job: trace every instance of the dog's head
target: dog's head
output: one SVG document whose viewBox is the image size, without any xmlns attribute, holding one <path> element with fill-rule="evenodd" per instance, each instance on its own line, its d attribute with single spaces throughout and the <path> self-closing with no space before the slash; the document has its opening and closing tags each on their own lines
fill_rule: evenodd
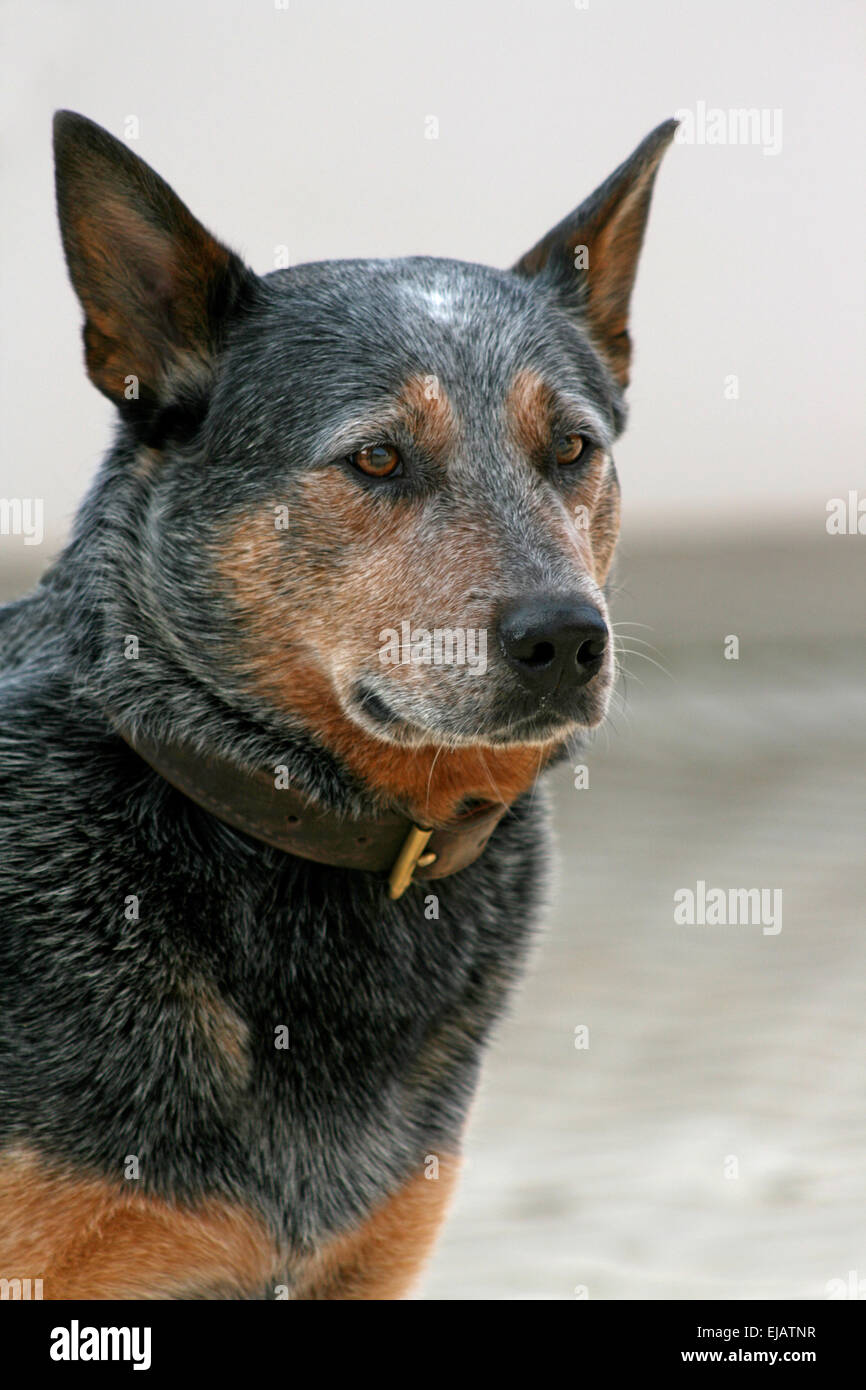
<svg viewBox="0 0 866 1390">
<path fill-rule="evenodd" d="M 59 214 L 71 277 L 85 311 L 85 355 L 90 378 L 115 404 L 138 448 L 137 469 L 148 497 L 147 589 L 167 637 L 197 674 L 310 730 L 373 783 L 412 800 L 437 758 L 454 793 L 470 793 L 477 760 L 514 795 L 540 759 L 577 729 L 597 726 L 606 712 L 614 672 L 604 588 L 618 531 L 618 484 L 610 449 L 624 421 L 623 394 L 629 371 L 628 307 L 656 171 L 676 123 L 660 125 L 593 195 L 507 271 L 434 258 L 317 263 L 256 276 L 199 224 L 166 184 L 124 145 L 79 115 L 60 113 L 55 126 Z"/>
</svg>

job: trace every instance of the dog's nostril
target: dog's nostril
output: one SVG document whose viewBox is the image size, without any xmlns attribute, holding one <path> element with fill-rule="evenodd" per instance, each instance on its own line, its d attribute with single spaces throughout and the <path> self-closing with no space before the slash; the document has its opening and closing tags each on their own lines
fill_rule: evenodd
<svg viewBox="0 0 866 1390">
<path fill-rule="evenodd" d="M 554 660 L 556 652 L 554 645 L 550 642 L 545 641 L 536 644 L 528 655 L 522 658 L 528 666 L 536 668 L 544 667 Z"/>
<path fill-rule="evenodd" d="M 580 646 L 576 654 L 577 665 L 587 665 L 603 657 L 606 647 L 606 640 L 601 637 L 585 640 Z"/>
<path fill-rule="evenodd" d="M 291 814 L 287 815 L 286 819 L 289 824 L 295 824 L 299 822 L 299 816 Z"/>
</svg>

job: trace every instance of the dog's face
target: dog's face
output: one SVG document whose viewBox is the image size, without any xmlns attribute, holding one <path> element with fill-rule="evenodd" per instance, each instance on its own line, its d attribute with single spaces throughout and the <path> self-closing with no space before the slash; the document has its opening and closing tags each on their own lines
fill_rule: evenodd
<svg viewBox="0 0 866 1390">
<path fill-rule="evenodd" d="M 609 450 L 615 429 L 607 375 L 586 339 L 554 304 L 517 276 L 453 262 L 422 260 L 317 265 L 268 277 L 264 307 L 247 321 L 233 343 L 208 426 L 210 456 L 242 465 L 248 439 L 262 429 L 268 439 L 252 466 L 257 484 L 220 528 L 217 565 L 224 593 L 237 615 L 237 643 L 266 698 L 295 710 L 301 685 L 334 698 L 344 717 L 379 739 L 404 744 L 540 744 L 603 718 L 612 674 L 603 587 L 616 534 L 618 489 Z M 240 386 L 247 374 L 259 391 Z"/>
<path fill-rule="evenodd" d="M 299 721 L 339 751 L 368 749 L 367 760 L 392 767 L 397 750 L 512 749 L 516 769 L 604 718 L 614 675 L 604 587 L 618 531 L 618 485 L 610 448 L 622 425 L 629 354 L 627 310 L 655 172 L 675 127 L 659 127 L 599 191 L 508 271 L 431 258 L 313 264 L 256 277 L 202 228 L 157 176 L 97 126 L 67 114 L 57 119 L 58 201 L 70 272 L 86 312 L 85 339 L 90 376 L 118 405 L 140 445 L 138 470 L 149 495 L 147 569 L 150 600 L 193 667 L 228 691 Z M 211 605 L 205 641 L 188 595 Z"/>
</svg>

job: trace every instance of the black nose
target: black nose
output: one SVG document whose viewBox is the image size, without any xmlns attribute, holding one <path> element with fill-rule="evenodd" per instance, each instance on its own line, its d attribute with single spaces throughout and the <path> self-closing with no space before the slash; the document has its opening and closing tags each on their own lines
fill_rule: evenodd
<svg viewBox="0 0 866 1390">
<path fill-rule="evenodd" d="M 598 609 L 581 597 L 560 595 L 520 599 L 507 605 L 500 616 L 498 628 L 499 641 L 508 662 L 519 675 L 526 688 L 540 694 L 558 690 L 563 693 L 587 683 L 601 668 L 609 636 L 607 625 Z"/>
</svg>

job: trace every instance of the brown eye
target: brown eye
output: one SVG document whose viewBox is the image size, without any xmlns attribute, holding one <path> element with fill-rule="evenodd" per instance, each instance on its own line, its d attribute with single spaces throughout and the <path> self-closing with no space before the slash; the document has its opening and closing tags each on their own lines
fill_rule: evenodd
<svg viewBox="0 0 866 1390">
<path fill-rule="evenodd" d="M 355 467 L 369 476 L 380 478 L 396 474 L 401 468 L 402 460 L 398 450 L 392 445 L 386 444 L 372 445 L 360 450 L 349 456 L 349 462 Z"/>
<path fill-rule="evenodd" d="M 584 438 L 578 434 L 561 435 L 555 442 L 555 460 L 558 466 L 567 466 L 575 462 L 580 456 L 584 449 Z"/>
</svg>

